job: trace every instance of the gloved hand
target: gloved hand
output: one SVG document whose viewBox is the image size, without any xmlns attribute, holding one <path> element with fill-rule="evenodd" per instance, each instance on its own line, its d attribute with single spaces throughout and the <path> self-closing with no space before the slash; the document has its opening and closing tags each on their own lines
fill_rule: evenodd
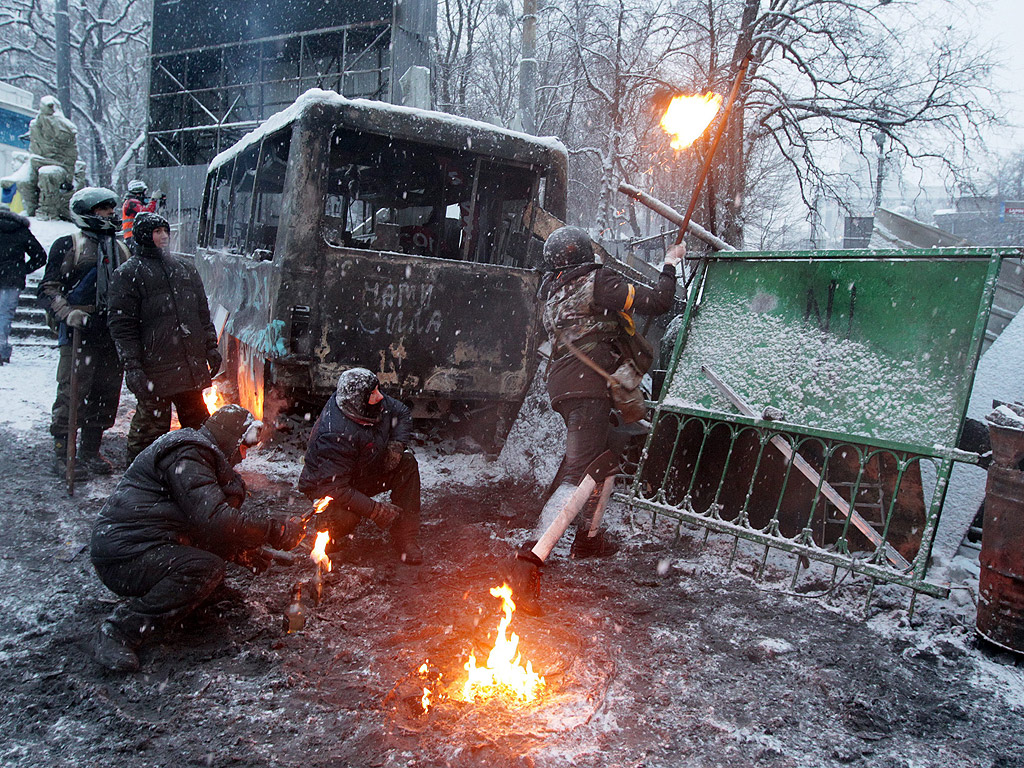
<svg viewBox="0 0 1024 768">
<path fill-rule="evenodd" d="M 674 266 L 680 263 L 684 258 L 686 254 L 686 250 L 684 242 L 672 247 L 666 252 L 665 259 L 665 264 Z"/>
<path fill-rule="evenodd" d="M 267 570 L 273 562 L 273 556 L 263 548 L 257 548 L 239 552 L 232 556 L 231 560 L 239 565 L 250 569 L 255 573 L 261 573 Z"/>
<path fill-rule="evenodd" d="M 368 517 L 372 521 L 380 528 L 386 530 L 390 529 L 395 523 L 402 511 L 400 507 L 388 502 L 374 502 L 374 506 Z"/>
<path fill-rule="evenodd" d="M 208 349 L 206 356 L 207 362 L 210 369 L 211 376 L 215 376 L 219 371 L 223 362 L 222 356 L 216 348 Z"/>
<path fill-rule="evenodd" d="M 142 369 L 136 367 L 125 370 L 125 380 L 129 390 L 139 398 L 152 397 L 153 385 Z"/>
<path fill-rule="evenodd" d="M 72 309 L 64 320 L 70 328 L 83 328 L 87 325 L 89 318 L 89 314 L 83 310 L 77 309 Z"/>
<path fill-rule="evenodd" d="M 273 520 L 268 537 L 268 543 L 272 548 L 287 551 L 294 549 L 304 537 L 306 526 L 301 517 L 293 515 L 283 520 Z"/>
<path fill-rule="evenodd" d="M 395 470 L 400 462 L 405 448 L 404 443 L 397 441 L 392 441 L 387 444 L 384 459 L 384 470 L 389 473 Z"/>
</svg>

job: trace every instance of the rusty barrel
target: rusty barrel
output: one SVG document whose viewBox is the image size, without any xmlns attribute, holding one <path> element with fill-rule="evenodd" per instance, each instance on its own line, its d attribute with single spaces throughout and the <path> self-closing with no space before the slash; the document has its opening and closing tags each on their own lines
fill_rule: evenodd
<svg viewBox="0 0 1024 768">
<path fill-rule="evenodd" d="M 1001 456 L 994 450 L 995 463 L 990 466 L 988 472 L 980 562 L 979 599 L 976 627 L 979 636 L 1003 648 L 1024 654 L 1024 473 L 1015 466 L 1005 466 L 998 463 L 1002 457 L 1019 455 L 1017 450 L 1007 451 Z M 1004 429 L 990 423 L 990 433 L 1000 432 L 999 439 L 1014 438 L 1024 446 L 1024 431 Z"/>
</svg>

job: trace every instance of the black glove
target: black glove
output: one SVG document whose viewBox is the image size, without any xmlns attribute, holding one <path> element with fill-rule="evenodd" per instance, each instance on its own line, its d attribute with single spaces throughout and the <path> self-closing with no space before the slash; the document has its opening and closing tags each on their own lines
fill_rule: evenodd
<svg viewBox="0 0 1024 768">
<path fill-rule="evenodd" d="M 233 555 L 230 559 L 239 565 L 250 569 L 255 573 L 261 573 L 267 570 L 273 562 L 273 556 L 263 548 L 244 550 Z"/>
<path fill-rule="evenodd" d="M 283 521 L 277 520 L 272 521 L 268 537 L 268 543 L 272 548 L 287 551 L 294 549 L 305 536 L 306 525 L 299 516 L 293 515 Z"/>
<path fill-rule="evenodd" d="M 374 502 L 374 506 L 368 516 L 380 529 L 389 530 L 398 518 L 402 511 L 400 507 L 388 502 Z"/>
<path fill-rule="evenodd" d="M 153 385 L 141 368 L 130 368 L 125 371 L 125 381 L 130 391 L 139 399 L 152 397 Z"/>
<path fill-rule="evenodd" d="M 223 362 L 222 357 L 217 348 L 212 348 L 207 351 L 206 359 L 212 376 L 215 376 L 219 371 Z"/>
<path fill-rule="evenodd" d="M 396 441 L 390 441 L 386 447 L 386 453 L 384 459 L 384 470 L 389 473 L 394 471 L 397 467 L 401 460 L 405 447 L 403 443 Z"/>
</svg>

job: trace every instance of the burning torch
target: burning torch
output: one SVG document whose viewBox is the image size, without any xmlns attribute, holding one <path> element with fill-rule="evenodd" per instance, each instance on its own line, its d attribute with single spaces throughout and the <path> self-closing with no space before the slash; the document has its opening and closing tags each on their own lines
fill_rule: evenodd
<svg viewBox="0 0 1024 768">
<path fill-rule="evenodd" d="M 331 539 L 327 530 L 317 532 L 310 558 L 315 565 L 315 572 L 309 580 L 301 580 L 294 585 L 292 592 L 292 599 L 283 616 L 283 627 L 286 633 L 296 632 L 304 628 L 307 617 L 307 604 L 318 605 L 322 598 L 325 573 L 331 571 L 332 563 L 326 552 L 326 547 Z M 313 507 L 301 520 L 305 524 L 324 511 L 334 498 L 329 495 L 314 501 Z"/>
<path fill-rule="evenodd" d="M 721 97 L 716 94 L 709 94 L 703 97 L 692 97 L 678 96 L 673 99 L 661 121 L 661 125 L 667 132 L 675 134 L 676 138 L 671 142 L 674 148 L 681 149 L 693 143 L 706 129 L 717 112 L 721 104 Z M 727 103 L 716 130 L 710 149 L 705 158 L 693 190 L 688 208 L 683 218 L 675 243 L 680 244 L 687 230 L 703 184 L 710 170 L 711 164 L 728 121 L 753 54 L 749 52 L 742 61 L 738 71 Z M 681 117 L 685 112 L 687 118 L 685 122 L 686 128 L 681 130 L 678 126 L 682 122 Z M 687 282 L 687 287 L 698 270 L 694 270 Z M 705 122 L 701 122 L 700 116 L 709 112 Z"/>
</svg>

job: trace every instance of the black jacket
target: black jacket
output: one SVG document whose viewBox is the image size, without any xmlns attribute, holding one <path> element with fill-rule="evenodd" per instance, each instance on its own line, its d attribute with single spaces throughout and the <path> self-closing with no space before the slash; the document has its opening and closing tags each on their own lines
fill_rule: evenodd
<svg viewBox="0 0 1024 768">
<path fill-rule="evenodd" d="M 211 321 L 207 297 L 198 272 L 192 264 L 180 257 L 161 254 L 158 250 L 145 248 L 116 270 L 110 290 L 108 326 L 126 369 L 141 368 L 153 384 L 152 394 L 157 397 L 169 397 L 182 392 L 204 389 L 212 384 L 206 354 L 217 346 L 216 332 Z"/>
<path fill-rule="evenodd" d="M 82 309 L 90 315 L 88 323 L 82 331 L 85 338 L 99 338 L 109 335 L 106 322 L 109 306 L 109 284 L 106 279 L 128 258 L 129 254 L 124 244 L 117 240 L 113 231 L 99 233 L 81 230 L 76 233 L 58 238 L 51 246 L 42 280 L 38 288 L 40 303 L 60 325 L 59 345 L 71 343 L 65 320 L 72 309 Z"/>
<path fill-rule="evenodd" d="M 385 395 L 382 403 L 381 418 L 377 424 L 369 426 L 360 425 L 342 413 L 334 396 L 329 399 L 315 424 L 309 440 L 303 469 L 298 482 L 298 489 L 313 500 L 330 494 L 337 503 L 361 516 L 367 516 L 372 511 L 373 501 L 353 487 L 362 479 L 382 475 L 387 443 L 394 441 L 408 444 L 411 434 L 412 422 L 410 410 L 398 400 Z"/>
<path fill-rule="evenodd" d="M 674 266 L 666 265 L 654 289 L 631 283 L 621 274 L 605 266 L 583 265 L 552 275 L 545 288 L 550 296 L 544 316 L 559 316 L 561 308 L 555 305 L 580 282 L 593 276 L 593 292 L 584 306 L 575 309 L 597 321 L 603 321 L 608 330 L 600 331 L 600 323 L 594 323 L 598 331 L 587 335 L 586 343 L 577 344 L 594 362 L 609 373 L 613 372 L 624 359 L 617 340 L 620 333 L 615 317 L 621 310 L 647 315 L 659 315 L 671 310 L 675 292 L 676 273 Z M 569 349 L 560 347 L 550 328 L 548 328 L 554 356 L 548 368 L 547 388 L 553 407 L 565 400 L 576 398 L 609 398 L 607 381 L 583 363 Z M 570 329 L 564 329 L 563 334 L 575 338 Z"/>
<path fill-rule="evenodd" d="M 244 483 L 207 430 L 179 429 L 163 435 L 141 453 L 127 470 L 101 510 L 91 539 L 91 557 L 94 562 L 111 562 L 134 558 L 152 547 L 168 543 L 185 544 L 209 551 L 229 559 L 235 554 L 261 546 L 266 542 L 274 522 L 268 517 L 241 511 L 231 504 L 239 504 L 245 493 Z"/>
<path fill-rule="evenodd" d="M 0 210 L 0 288 L 25 288 L 25 276 L 46 264 L 46 252 L 30 230 L 30 223 L 27 218 L 7 210 Z"/>
</svg>

